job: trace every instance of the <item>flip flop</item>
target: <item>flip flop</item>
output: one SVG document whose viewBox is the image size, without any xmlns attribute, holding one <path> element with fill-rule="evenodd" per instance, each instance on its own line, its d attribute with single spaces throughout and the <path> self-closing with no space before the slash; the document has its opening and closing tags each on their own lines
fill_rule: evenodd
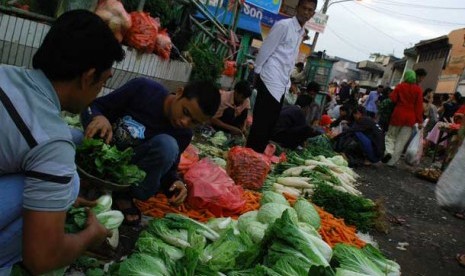
<svg viewBox="0 0 465 276">
<path fill-rule="evenodd" d="M 462 212 L 458 212 L 453 215 L 456 217 L 456 218 L 464 220 L 465 218 L 465 214 Z"/>
<path fill-rule="evenodd" d="M 113 196 L 113 201 L 112 208 L 116 210 L 118 210 L 122 212 L 124 216 L 124 219 L 123 224 L 129 226 L 137 226 L 140 224 L 142 216 L 141 211 L 136 207 L 132 198 L 132 197 L 127 194 L 119 193 L 114 193 Z M 125 200 L 129 202 L 130 203 L 130 207 L 124 208 L 125 209 L 119 207 L 117 203 L 117 202 L 121 200 Z M 127 220 L 127 215 L 136 215 L 138 218 L 134 220 Z"/>
<path fill-rule="evenodd" d="M 460 266 L 465 267 L 465 254 L 457 254 L 456 256 L 456 260 L 457 260 Z"/>
</svg>

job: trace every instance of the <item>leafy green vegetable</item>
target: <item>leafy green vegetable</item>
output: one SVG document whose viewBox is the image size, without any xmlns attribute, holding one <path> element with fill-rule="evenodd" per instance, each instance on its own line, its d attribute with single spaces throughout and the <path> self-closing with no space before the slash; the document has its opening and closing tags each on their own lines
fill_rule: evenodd
<svg viewBox="0 0 465 276">
<path fill-rule="evenodd" d="M 105 144 L 102 140 L 96 139 L 84 139 L 81 145 L 77 147 L 77 156 L 76 154 L 77 164 L 88 173 L 98 178 L 121 184 L 130 184 L 135 185 L 145 179 L 146 173 L 135 165 L 130 164 L 133 154 L 133 148 L 127 148 L 123 151 L 118 150 L 116 146 L 112 146 Z"/>
<path fill-rule="evenodd" d="M 297 223 L 292 218 L 290 210 L 285 210 L 281 218 L 277 219 L 267 232 L 264 241 L 266 243 L 279 239 L 283 240 L 292 247 L 300 252 L 309 260 L 310 260 L 312 265 L 330 266 L 328 262 L 331 259 L 332 251 L 328 244 L 325 243 L 320 237 L 312 235 L 300 229 Z"/>
<path fill-rule="evenodd" d="M 213 218 L 208 221 L 206 225 L 211 229 L 215 231 L 221 235 L 224 232 L 231 228 L 235 229 L 237 226 L 237 221 L 232 219 L 231 217 L 226 217 L 228 218 Z"/>
<path fill-rule="evenodd" d="M 314 206 L 307 200 L 303 198 L 299 198 L 293 206 L 297 214 L 299 221 L 303 222 L 308 223 L 314 227 L 315 229 L 319 229 L 321 224 L 321 220 L 319 215 Z"/>
<path fill-rule="evenodd" d="M 100 213 L 96 215 L 97 220 L 107 229 L 111 230 L 116 229 L 121 225 L 124 219 L 124 215 L 120 211 L 116 210 L 113 210 L 101 213 Z"/>
<path fill-rule="evenodd" d="M 161 258 L 152 256 L 147 254 L 139 253 L 134 253 L 130 257 L 119 264 L 118 275 L 144 275 L 161 276 L 172 275 L 172 268 L 169 264 L 169 258 Z"/>
<path fill-rule="evenodd" d="M 297 222 L 298 220 L 297 215 L 295 211 L 292 207 L 286 205 L 275 203 L 268 203 L 263 205 L 262 205 L 259 210 L 257 216 L 257 220 L 260 222 L 265 223 L 269 223 L 269 224 L 273 223 L 276 219 L 280 218 L 284 211 L 289 210 L 289 213 L 293 221 Z"/>
<path fill-rule="evenodd" d="M 354 246 L 348 245 L 341 243 L 335 245 L 333 253 L 334 253 L 334 257 L 339 263 L 341 268 L 344 269 L 355 272 L 369 275 L 373 276 L 377 276 L 386 275 L 382 270 L 363 253 L 363 251 Z"/>
<path fill-rule="evenodd" d="M 93 268 L 86 270 L 86 271 L 85 275 L 88 276 L 101 276 L 105 275 L 105 271 L 104 273 L 103 269 L 99 268 Z"/>
<path fill-rule="evenodd" d="M 171 259 L 176 261 L 184 257 L 184 252 L 180 249 L 174 246 L 168 244 L 164 242 L 160 239 L 152 235 L 146 231 L 143 231 L 140 235 L 135 245 L 135 247 L 138 252 L 148 254 L 154 256 L 158 255 L 161 249 L 162 249 L 168 254 Z"/>
<path fill-rule="evenodd" d="M 272 269 L 278 273 L 283 276 L 306 276 L 308 275 L 308 271 L 311 265 L 306 262 L 301 260 L 302 259 L 297 259 L 291 256 L 282 256 L 272 267 Z"/>
<path fill-rule="evenodd" d="M 196 230 L 196 232 L 204 236 L 208 239 L 214 241 L 220 237 L 218 233 L 213 230 L 206 225 L 198 222 L 183 215 L 172 213 L 167 213 L 164 218 L 168 220 L 167 222 L 170 228 L 176 228 L 187 229 L 192 228 Z"/>
<path fill-rule="evenodd" d="M 112 197 L 109 195 L 103 195 L 96 200 L 97 204 L 96 206 L 91 209 L 95 215 L 96 214 L 97 214 L 105 212 L 111 210 L 112 202 Z"/>
<path fill-rule="evenodd" d="M 347 193 L 335 190 L 330 186 L 326 184 L 317 184 L 311 199 L 313 203 L 323 208 L 335 216 L 344 219 L 346 223 L 356 226 L 358 230 L 365 232 L 371 230 L 375 225 L 375 223 L 379 216 L 375 203 L 369 199 L 357 196 Z"/>
<path fill-rule="evenodd" d="M 386 274 L 392 276 L 397 276 L 401 275 L 400 269 L 401 269 L 399 264 L 393 261 L 388 259 L 376 248 L 372 245 L 371 244 L 367 244 L 361 249 L 364 254 L 373 262 Z"/>
<path fill-rule="evenodd" d="M 181 248 L 185 248 L 191 246 L 188 241 L 188 231 L 184 229 L 177 230 L 175 229 L 170 229 L 168 226 L 169 221 L 166 219 L 157 219 L 155 218 L 150 221 L 147 229 L 149 233 L 156 236 L 160 238 L 165 242 L 171 245 Z"/>
<path fill-rule="evenodd" d="M 276 203 L 289 206 L 289 203 L 282 194 L 271 191 L 264 191 L 262 194 L 261 201 L 260 199 L 260 204 L 263 205 L 267 203 Z"/>
</svg>

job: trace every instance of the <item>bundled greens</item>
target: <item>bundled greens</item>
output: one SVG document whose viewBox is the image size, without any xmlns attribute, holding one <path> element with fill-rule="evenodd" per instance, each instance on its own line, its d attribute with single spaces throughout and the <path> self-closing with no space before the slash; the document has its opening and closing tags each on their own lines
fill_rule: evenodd
<svg viewBox="0 0 465 276">
<path fill-rule="evenodd" d="M 120 184 L 135 185 L 140 182 L 145 178 L 146 174 L 143 170 L 139 169 L 136 165 L 130 164 L 133 154 L 133 148 L 127 148 L 123 151 L 118 150 L 115 146 L 111 146 L 104 143 L 103 140 L 97 139 L 84 139 L 81 145 L 77 147 L 77 164 L 88 173 L 98 178 Z"/>
<path fill-rule="evenodd" d="M 379 216 L 379 212 L 377 211 L 377 207 L 374 202 L 369 199 L 357 196 L 347 193 L 335 190 L 331 186 L 324 184 L 319 184 L 315 189 L 311 199 L 313 203 L 324 208 L 327 211 L 337 217 L 344 219 L 346 223 L 356 226 L 359 230 L 364 232 L 372 229 L 375 225 L 375 223 Z"/>
</svg>

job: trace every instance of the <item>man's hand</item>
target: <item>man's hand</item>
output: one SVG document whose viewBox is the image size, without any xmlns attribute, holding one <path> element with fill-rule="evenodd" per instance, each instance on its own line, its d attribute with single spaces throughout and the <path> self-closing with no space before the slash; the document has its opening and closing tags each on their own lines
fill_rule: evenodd
<svg viewBox="0 0 465 276">
<path fill-rule="evenodd" d="M 91 138 L 98 133 L 100 133 L 100 138 L 104 139 L 107 144 L 111 141 L 112 137 L 112 127 L 110 123 L 106 117 L 102 115 L 99 115 L 94 117 L 87 127 L 85 131 L 85 138 Z"/>
<path fill-rule="evenodd" d="M 99 246 L 104 242 L 107 237 L 111 237 L 111 231 L 107 229 L 97 220 L 96 216 L 91 210 L 87 208 L 86 211 L 87 214 L 86 229 L 88 229 L 93 233 L 92 238 L 93 236 L 91 247 L 95 248 Z"/>
<path fill-rule="evenodd" d="M 94 201 L 91 201 L 81 197 L 77 197 L 77 198 L 74 204 L 73 203 L 73 207 L 94 207 L 98 204 L 97 203 L 94 199 Z"/>
<path fill-rule="evenodd" d="M 169 189 L 169 191 L 174 192 L 174 196 L 173 197 L 169 199 L 170 204 L 177 206 L 183 203 L 187 196 L 187 188 L 185 184 L 181 181 L 177 180 L 179 181 L 175 181 Z"/>
<path fill-rule="evenodd" d="M 243 136 L 243 132 L 238 128 L 236 127 L 232 127 L 230 130 L 231 134 L 236 135 Z"/>
</svg>

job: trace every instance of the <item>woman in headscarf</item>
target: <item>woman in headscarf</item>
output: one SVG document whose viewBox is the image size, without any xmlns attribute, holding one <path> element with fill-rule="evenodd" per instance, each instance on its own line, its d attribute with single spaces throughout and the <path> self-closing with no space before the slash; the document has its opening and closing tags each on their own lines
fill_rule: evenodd
<svg viewBox="0 0 465 276">
<path fill-rule="evenodd" d="M 393 92 L 389 96 L 392 102 L 395 103 L 395 107 L 391 117 L 385 143 L 386 147 L 385 151 L 385 155 L 382 161 L 390 166 L 394 166 L 400 158 L 400 157 L 405 146 L 411 137 L 414 125 L 417 124 L 420 130 L 422 128 L 423 116 L 423 96 L 421 88 L 416 83 L 416 77 L 415 72 L 411 70 L 407 70 L 405 73 L 403 82 L 397 85 Z"/>
</svg>

